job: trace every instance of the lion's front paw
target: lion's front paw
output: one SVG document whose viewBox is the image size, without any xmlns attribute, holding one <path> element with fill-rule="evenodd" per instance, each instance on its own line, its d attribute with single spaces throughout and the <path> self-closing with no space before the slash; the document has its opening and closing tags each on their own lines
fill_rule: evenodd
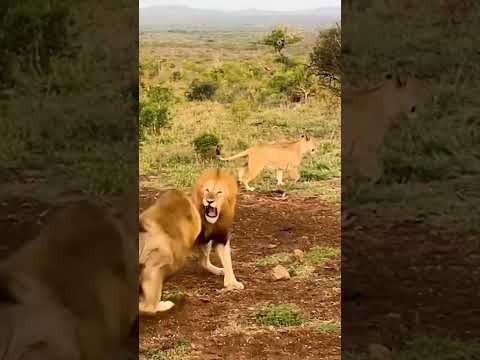
<svg viewBox="0 0 480 360">
<path fill-rule="evenodd" d="M 242 290 L 244 289 L 244 285 L 240 282 L 235 280 L 236 281 L 228 282 L 230 283 L 225 283 L 224 285 L 227 291 L 228 290 Z"/>
<path fill-rule="evenodd" d="M 145 303 L 141 302 L 139 304 L 139 313 L 145 315 L 154 316 L 155 314 L 169 310 L 174 306 L 174 303 L 170 301 L 160 301 L 155 305 L 157 306 L 146 305 Z"/>
<path fill-rule="evenodd" d="M 174 303 L 171 301 L 161 301 L 157 304 L 156 309 L 156 311 L 159 312 L 161 312 L 169 310 L 174 306 Z"/>
</svg>

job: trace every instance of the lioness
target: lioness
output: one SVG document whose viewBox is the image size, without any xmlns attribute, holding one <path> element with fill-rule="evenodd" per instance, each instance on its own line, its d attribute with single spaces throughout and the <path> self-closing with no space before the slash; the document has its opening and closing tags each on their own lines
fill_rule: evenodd
<svg viewBox="0 0 480 360">
<path fill-rule="evenodd" d="M 381 177 L 383 170 L 379 161 L 379 150 L 384 141 L 384 137 L 389 127 L 402 113 L 411 115 L 416 113 L 424 95 L 425 89 L 424 84 L 416 78 L 408 78 L 404 81 L 397 75 L 387 74 L 384 81 L 381 85 L 369 90 L 354 90 L 342 88 L 342 175 L 348 178 L 352 176 L 360 176 L 375 182 Z"/>
<path fill-rule="evenodd" d="M 135 226 L 122 226 L 110 213 L 89 202 L 79 202 L 58 211 L 50 220 L 39 236 L 29 242 L 0 266 L 0 349 L 1 359 L 8 360 L 26 359 L 35 360 L 40 359 L 59 360 L 63 359 L 82 360 L 116 359 L 137 316 L 137 286 L 136 231 Z"/>
<path fill-rule="evenodd" d="M 154 204 L 140 215 L 139 262 L 141 268 L 140 272 L 139 283 L 142 291 L 139 306 L 140 313 L 151 314 L 168 310 L 175 305 L 172 301 L 161 301 L 163 284 L 168 278 L 182 268 L 186 260 L 190 256 L 193 247 L 201 229 L 200 215 L 189 197 L 179 190 L 170 190 L 161 194 Z"/>
<path fill-rule="evenodd" d="M 248 163 L 238 171 L 238 178 L 244 185 L 247 190 L 252 191 L 256 189 L 249 186 L 249 182 L 255 179 L 261 171 L 265 168 L 276 170 L 277 186 L 283 185 L 283 172 L 286 171 L 291 178 L 296 182 L 300 177 L 299 168 L 304 155 L 316 152 L 315 140 L 306 135 L 302 135 L 300 140 L 293 142 L 287 142 L 265 145 L 256 145 L 240 153 L 228 158 L 219 158 L 224 161 L 233 160 L 242 157 L 248 156 Z"/>
<path fill-rule="evenodd" d="M 228 290 L 244 288 L 243 284 L 237 281 L 233 271 L 231 256 L 230 241 L 238 188 L 235 179 L 224 170 L 218 169 L 208 169 L 201 175 L 192 188 L 192 193 L 193 201 L 200 214 L 202 222 L 202 229 L 197 241 L 201 251 L 200 258 L 200 264 L 208 271 L 216 275 L 224 275 L 224 285 Z M 219 268 L 210 263 L 210 253 L 212 242 L 224 268 Z"/>
</svg>

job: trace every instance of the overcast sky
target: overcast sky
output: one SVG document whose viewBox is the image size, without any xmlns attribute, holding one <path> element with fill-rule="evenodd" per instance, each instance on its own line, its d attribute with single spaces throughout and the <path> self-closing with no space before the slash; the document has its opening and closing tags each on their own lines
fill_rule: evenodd
<svg viewBox="0 0 480 360">
<path fill-rule="evenodd" d="M 332 6 L 340 8 L 341 4 L 341 0 L 140 0 L 140 7 L 145 7 L 153 5 L 182 5 L 196 8 L 222 10 L 242 10 L 247 9 L 270 10 L 284 11 L 293 10 L 301 10 L 318 8 L 324 6 Z"/>
</svg>

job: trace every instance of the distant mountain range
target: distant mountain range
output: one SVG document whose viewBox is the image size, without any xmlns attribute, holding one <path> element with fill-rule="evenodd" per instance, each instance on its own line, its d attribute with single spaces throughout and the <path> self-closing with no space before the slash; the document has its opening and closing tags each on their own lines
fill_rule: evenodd
<svg viewBox="0 0 480 360">
<path fill-rule="evenodd" d="M 264 30 L 272 27 L 277 24 L 281 23 L 294 28 L 301 28 L 307 31 L 317 30 L 329 27 L 340 21 L 340 7 L 323 7 L 310 10 L 292 11 L 279 11 L 249 10 L 231 11 L 209 10 L 192 8 L 183 6 L 152 6 L 139 9 L 140 31 L 154 31 L 183 30 L 187 31 L 254 30 Z"/>
</svg>

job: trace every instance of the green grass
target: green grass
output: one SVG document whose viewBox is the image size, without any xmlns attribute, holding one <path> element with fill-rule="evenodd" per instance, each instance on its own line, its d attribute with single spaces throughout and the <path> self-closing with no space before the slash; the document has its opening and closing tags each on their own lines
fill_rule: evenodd
<svg viewBox="0 0 480 360">
<path fill-rule="evenodd" d="M 298 326 L 304 324 L 306 321 L 306 319 L 300 308 L 294 304 L 284 304 L 276 305 L 271 304 L 267 305 L 263 305 L 258 307 L 255 313 L 255 318 L 257 323 L 264 326 L 273 326 L 277 327 L 292 326 Z"/>
<path fill-rule="evenodd" d="M 291 255 L 287 253 L 277 253 L 257 260 L 256 262 L 256 266 L 260 267 L 275 266 L 280 264 L 287 263 L 291 260 Z"/>
<path fill-rule="evenodd" d="M 183 337 L 178 340 L 173 348 L 165 350 L 153 350 L 149 351 L 146 355 L 146 360 L 182 360 L 189 350 L 191 345 L 191 341 L 188 337 Z"/>
<path fill-rule="evenodd" d="M 340 331 L 341 327 L 339 322 L 333 321 L 324 321 L 313 324 L 313 328 L 314 332 L 322 334 L 329 334 L 333 333 L 336 334 L 340 333 Z"/>
<path fill-rule="evenodd" d="M 313 264 L 317 264 L 322 263 L 326 261 L 340 256 L 341 252 L 340 248 L 329 247 L 325 247 L 318 246 L 311 248 L 305 252 L 304 257 L 304 262 Z"/>
</svg>

